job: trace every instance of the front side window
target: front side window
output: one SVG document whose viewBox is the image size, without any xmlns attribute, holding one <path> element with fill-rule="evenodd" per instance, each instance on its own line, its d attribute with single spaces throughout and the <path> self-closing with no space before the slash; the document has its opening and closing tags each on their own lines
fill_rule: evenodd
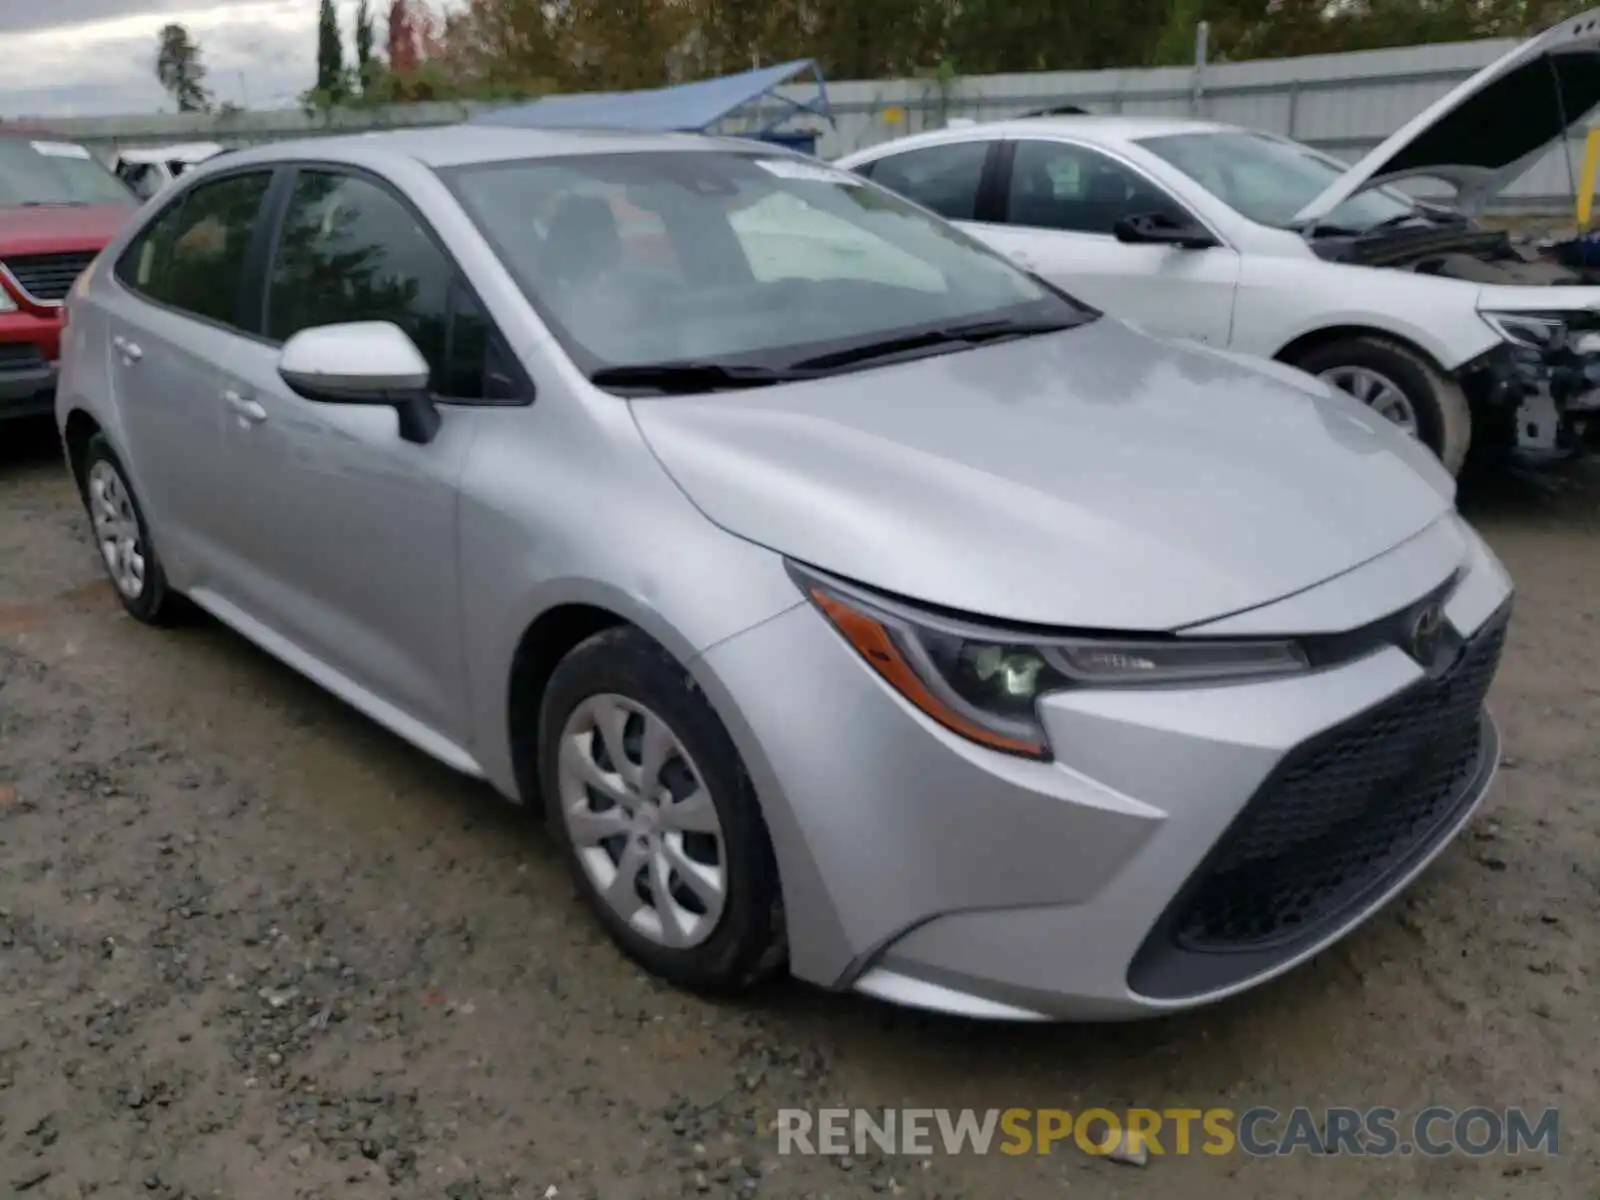
<svg viewBox="0 0 1600 1200">
<path fill-rule="evenodd" d="M 239 321 L 238 301 L 252 234 L 272 178 L 267 170 L 229 176 L 199 185 L 162 212 L 134 239 L 117 264 L 117 276 L 127 285 L 151 300 L 209 320 L 232 326 Z"/>
<path fill-rule="evenodd" d="M 1121 218 L 1136 215 L 1159 215 L 1185 224 L 1191 219 L 1170 197 L 1136 172 L 1101 153 L 1082 146 L 1042 140 L 1017 141 L 1011 172 L 1007 217 L 1009 224 L 1056 230 L 1110 235 Z"/>
<path fill-rule="evenodd" d="M 830 343 L 865 343 L 896 330 L 961 324 L 1030 307 L 1032 319 L 1082 320 L 1085 313 L 959 231 L 857 176 L 816 163 L 728 151 L 693 151 L 575 156 L 458 167 L 442 172 L 463 205 L 575 360 L 586 370 L 649 363 L 738 359 L 768 365 L 805 358 L 805 352 Z"/>
<path fill-rule="evenodd" d="M 134 208 L 138 201 L 112 172 L 95 159 L 87 148 L 74 143 L 8 135 L 0 137 L 0 208 L 26 206 L 110 206 Z"/>
<path fill-rule="evenodd" d="M 872 166 L 871 179 L 880 185 L 902 195 L 950 220 L 976 220 L 979 196 L 990 148 L 988 142 L 972 141 L 929 146 L 878 159 Z"/>
<path fill-rule="evenodd" d="M 1245 217 L 1262 225 L 1290 228 L 1298 212 L 1340 178 L 1348 165 L 1295 142 L 1246 131 L 1171 135 L 1143 139 L 1140 143 Z M 1379 188 L 1359 193 L 1334 208 L 1322 223 L 1360 231 L 1410 212 L 1416 207 L 1410 199 L 1393 189 Z"/>
<path fill-rule="evenodd" d="M 265 331 L 272 340 L 283 341 L 305 328 L 360 321 L 390 321 L 407 332 L 429 363 L 434 389 L 447 397 L 474 398 L 482 395 L 482 363 L 488 336 L 487 320 L 458 281 L 454 264 L 407 206 L 388 188 L 367 178 L 329 171 L 303 170 L 298 175 L 269 274 Z"/>
</svg>

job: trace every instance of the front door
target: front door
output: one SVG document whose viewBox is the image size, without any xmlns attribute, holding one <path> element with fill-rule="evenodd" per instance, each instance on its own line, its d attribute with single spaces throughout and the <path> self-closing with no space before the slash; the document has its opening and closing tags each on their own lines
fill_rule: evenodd
<svg viewBox="0 0 1600 1200">
<path fill-rule="evenodd" d="M 236 604 L 273 633 L 401 714 L 459 744 L 464 737 L 465 698 L 457 566 L 457 488 L 484 413 L 469 405 L 446 405 L 437 438 L 424 446 L 402 440 L 392 408 L 314 403 L 292 392 L 277 373 L 281 344 L 300 329 L 363 320 L 391 320 L 407 331 L 434 367 L 435 390 L 447 387 L 446 344 L 483 346 L 482 315 L 457 279 L 454 263 L 391 188 L 369 177 L 326 170 L 298 171 L 273 259 L 267 266 L 264 337 L 230 363 L 225 471 L 241 503 L 232 507 L 229 543 L 239 551 Z"/>
<path fill-rule="evenodd" d="M 1111 232 L 1116 221 L 1126 215 L 1159 212 L 1191 223 L 1195 218 L 1162 188 L 1132 168 L 1100 152 L 1075 143 L 1040 139 L 1017 139 L 1007 170 L 1004 158 L 998 167 L 1004 199 L 1004 223 L 974 224 L 969 231 L 1024 266 L 1094 306 L 1158 336 L 1185 338 L 1221 347 L 1229 344 L 1235 293 L 1240 273 L 1239 253 L 1223 245 L 1200 249 L 1122 243 Z"/>
</svg>

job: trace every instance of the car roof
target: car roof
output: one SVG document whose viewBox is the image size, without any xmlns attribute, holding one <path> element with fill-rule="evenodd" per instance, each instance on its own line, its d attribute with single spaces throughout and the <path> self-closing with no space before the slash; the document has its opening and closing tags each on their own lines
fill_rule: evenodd
<svg viewBox="0 0 1600 1200">
<path fill-rule="evenodd" d="M 202 161 L 221 152 L 223 148 L 219 143 L 181 143 L 159 147 L 142 147 L 118 150 L 118 156 L 122 161 L 134 163 L 155 163 L 172 160 L 181 161 Z"/>
<path fill-rule="evenodd" d="M 344 162 L 359 165 L 404 158 L 437 168 L 589 153 L 632 153 L 654 151 L 734 150 L 750 152 L 749 140 L 674 133 L 647 134 L 602 130 L 550 130 L 467 124 L 298 139 L 241 150 L 227 155 L 230 166 L 300 159 Z M 765 147 L 773 155 L 794 156 L 792 151 L 776 146 Z"/>
<path fill-rule="evenodd" d="M 862 153 L 876 155 L 893 149 L 946 141 L 964 141 L 1013 136 L 1066 136 L 1092 143 L 1114 145 L 1153 137 L 1188 134 L 1237 132 L 1239 127 L 1221 123 L 1176 117 L 1121 115 L 1075 114 L 1036 116 L 988 121 L 915 135 L 880 144 Z"/>
</svg>

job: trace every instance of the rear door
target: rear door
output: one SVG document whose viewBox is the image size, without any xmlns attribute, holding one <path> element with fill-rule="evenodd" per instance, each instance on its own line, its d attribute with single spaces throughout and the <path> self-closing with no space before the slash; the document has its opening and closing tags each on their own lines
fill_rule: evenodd
<svg viewBox="0 0 1600 1200">
<path fill-rule="evenodd" d="M 957 224 L 970 233 L 983 238 L 986 228 L 999 217 L 991 197 L 993 168 L 1002 144 L 998 139 L 971 139 L 921 146 L 875 159 L 855 169 L 862 175 Z"/>
<path fill-rule="evenodd" d="M 206 584 L 220 570 L 227 555 L 224 540 L 232 498 L 221 465 L 226 379 L 223 366 L 252 343 L 239 317 L 246 269 L 273 173 L 258 168 L 210 180 L 176 198 L 126 249 L 114 267 L 115 283 L 104 290 L 110 378 L 121 423 L 122 452 L 175 580 L 187 587 Z"/>
</svg>

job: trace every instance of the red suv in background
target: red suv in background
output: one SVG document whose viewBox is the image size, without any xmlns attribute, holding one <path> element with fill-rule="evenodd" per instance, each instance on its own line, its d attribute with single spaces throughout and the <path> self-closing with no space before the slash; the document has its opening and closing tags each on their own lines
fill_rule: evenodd
<svg viewBox="0 0 1600 1200">
<path fill-rule="evenodd" d="M 0 419 L 45 414 L 52 408 L 65 298 L 75 280 L 138 208 L 138 198 L 82 146 L 50 136 L 0 127 Z"/>
</svg>

